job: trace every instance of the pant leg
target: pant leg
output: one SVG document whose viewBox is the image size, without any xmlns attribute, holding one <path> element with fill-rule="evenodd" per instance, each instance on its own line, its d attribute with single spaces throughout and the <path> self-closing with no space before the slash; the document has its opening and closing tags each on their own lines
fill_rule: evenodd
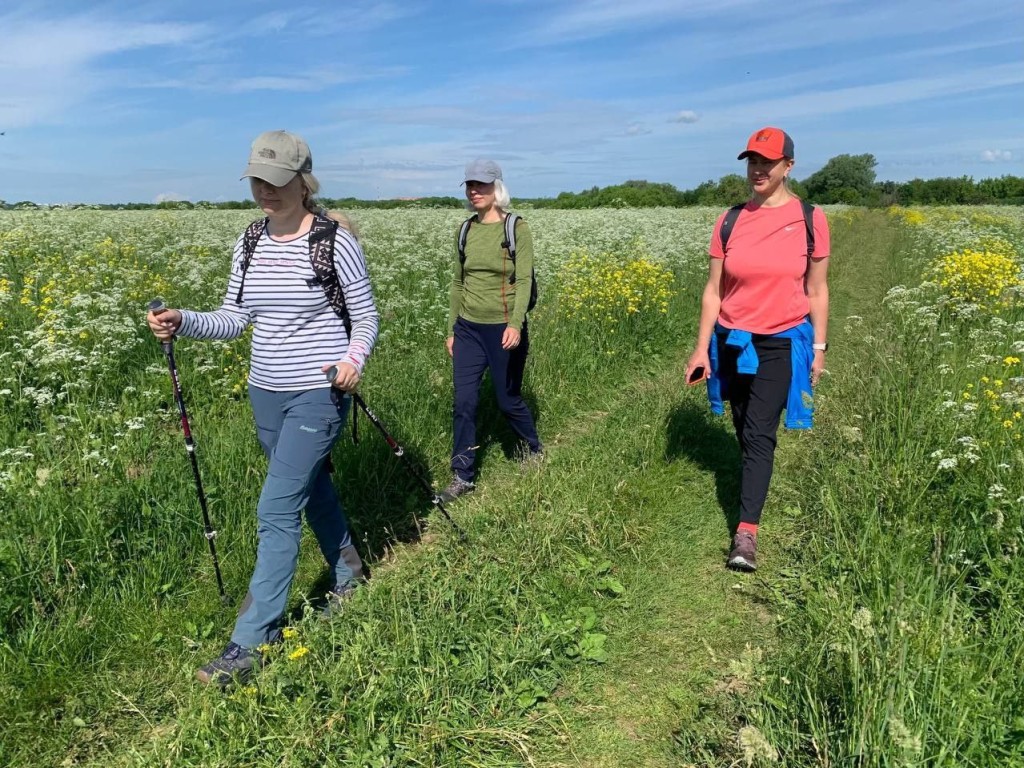
<svg viewBox="0 0 1024 768">
<path fill-rule="evenodd" d="M 542 449 L 533 417 L 521 394 L 522 383 L 529 344 L 528 334 L 525 324 L 521 337 L 520 346 L 513 350 L 502 349 L 501 341 L 506 325 L 487 325 L 482 333 L 486 341 L 486 349 L 494 388 L 499 408 L 513 430 L 528 445 L 530 452 L 536 452 Z"/>
<path fill-rule="evenodd" d="M 521 396 L 522 385 L 525 372 L 525 367 L 529 349 L 529 340 L 528 323 L 524 320 L 519 345 L 509 353 L 508 373 L 506 377 L 506 389 L 510 395 L 517 397 Z"/>
<path fill-rule="evenodd" d="M 312 485 L 306 508 L 306 519 L 318 542 L 319 547 L 331 571 L 333 588 L 352 586 L 364 579 L 362 562 L 352 542 L 351 530 L 336 492 L 326 460 L 324 461 Z M 351 406 L 351 397 L 332 389 L 332 396 L 337 403 L 343 425 Z"/>
<path fill-rule="evenodd" d="M 297 563 L 301 530 L 301 512 L 306 507 L 325 460 L 340 432 L 343 421 L 343 409 L 329 388 L 279 393 L 250 387 L 250 396 L 262 443 L 271 445 L 268 471 L 257 508 L 259 539 L 256 564 L 249 586 L 249 591 L 233 632 L 232 641 L 247 649 L 276 639 Z M 276 443 L 272 434 L 276 425 Z"/>
<path fill-rule="evenodd" d="M 740 522 L 759 524 L 773 471 L 779 421 L 787 400 L 792 373 L 790 340 L 767 337 L 757 337 L 754 342 L 759 361 L 757 375 L 735 374 L 735 353 L 725 354 L 730 378 L 730 401 L 733 412 L 733 419 L 741 450 Z"/>
<path fill-rule="evenodd" d="M 453 447 L 451 468 L 461 479 L 471 482 L 475 476 L 476 434 L 476 420 L 480 385 L 487 366 L 487 357 L 478 331 L 479 325 L 459 318 L 454 326 L 453 368 L 454 390 L 453 415 Z"/>
</svg>

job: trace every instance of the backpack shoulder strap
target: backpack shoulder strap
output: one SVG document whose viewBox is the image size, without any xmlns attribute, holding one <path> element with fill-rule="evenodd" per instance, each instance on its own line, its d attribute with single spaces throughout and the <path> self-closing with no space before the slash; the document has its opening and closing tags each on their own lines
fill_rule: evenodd
<svg viewBox="0 0 1024 768">
<path fill-rule="evenodd" d="M 243 234 L 240 285 L 234 302 L 240 305 L 242 301 L 246 274 L 258 243 L 267 225 L 268 218 L 263 218 L 250 223 Z"/>
<path fill-rule="evenodd" d="M 457 240 L 457 245 L 460 262 L 463 266 L 466 259 L 466 254 L 465 249 L 469 230 L 472 223 L 477 220 L 476 214 L 464 220 L 460 228 Z"/>
<path fill-rule="evenodd" d="M 470 227 L 473 222 L 477 220 L 477 215 L 476 214 L 464 220 L 460 228 L 457 240 L 457 247 L 461 270 L 464 277 L 464 267 L 466 259 L 466 244 Z"/>
<path fill-rule="evenodd" d="M 338 222 L 325 216 L 315 215 L 309 234 L 309 255 L 311 266 L 315 275 L 314 282 L 321 286 L 331 307 L 342 320 L 348 333 L 351 326 L 342 288 L 334 261 L 335 242 L 338 228 Z"/>
<path fill-rule="evenodd" d="M 518 222 L 522 220 L 522 217 L 514 213 L 508 213 L 504 219 L 505 240 L 501 245 L 509 251 L 509 257 L 514 265 L 516 258 L 516 238 L 515 229 Z"/>
<path fill-rule="evenodd" d="M 740 213 L 745 207 L 747 203 L 740 203 L 730 208 L 726 213 L 721 225 L 720 232 L 720 237 L 723 253 L 726 251 L 727 244 L 733 229 Z"/>
<path fill-rule="evenodd" d="M 805 220 L 807 247 L 807 254 L 808 258 L 812 258 L 815 250 L 815 239 L 813 219 L 813 214 L 815 206 L 811 203 L 801 198 L 801 203 Z"/>
</svg>

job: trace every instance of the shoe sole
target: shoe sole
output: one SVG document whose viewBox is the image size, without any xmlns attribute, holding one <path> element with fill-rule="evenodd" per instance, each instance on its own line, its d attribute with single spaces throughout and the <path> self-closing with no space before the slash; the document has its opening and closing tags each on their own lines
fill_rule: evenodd
<svg viewBox="0 0 1024 768">
<path fill-rule="evenodd" d="M 247 683 L 252 671 L 244 673 L 238 672 L 233 674 L 229 674 L 224 672 L 217 672 L 209 673 L 202 669 L 196 671 L 195 678 L 200 682 L 206 685 L 214 686 L 224 689 L 236 683 L 243 684 Z"/>
<path fill-rule="evenodd" d="M 741 556 L 737 556 L 729 560 L 727 564 L 729 568 L 746 572 L 753 572 L 757 570 L 757 567 L 755 563 L 751 563 Z"/>
<path fill-rule="evenodd" d="M 451 503 L 459 499 L 472 493 L 475 489 L 471 489 L 454 496 L 451 496 L 443 494 L 438 494 L 438 498 L 442 501 L 441 502 L 446 504 Z"/>
</svg>

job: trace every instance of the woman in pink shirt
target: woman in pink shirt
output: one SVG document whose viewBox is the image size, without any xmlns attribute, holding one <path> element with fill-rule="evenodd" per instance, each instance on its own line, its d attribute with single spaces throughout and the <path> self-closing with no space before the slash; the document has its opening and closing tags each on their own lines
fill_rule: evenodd
<svg viewBox="0 0 1024 768">
<path fill-rule="evenodd" d="M 712 408 L 721 414 L 723 401 L 728 399 L 742 457 L 739 521 L 728 560 L 729 568 L 755 571 L 757 532 L 772 473 L 777 431 L 782 412 L 787 410 L 787 427 L 810 428 L 810 395 L 825 365 L 828 312 L 827 268 L 831 245 L 824 212 L 805 203 L 790 191 L 787 181 L 794 164 L 793 140 L 781 129 L 769 127 L 755 132 L 738 158 L 747 160 L 747 178 L 753 192 L 749 201 L 720 215 L 711 238 L 709 279 L 703 292 L 698 337 L 685 371 L 688 383 L 707 379 Z"/>
</svg>

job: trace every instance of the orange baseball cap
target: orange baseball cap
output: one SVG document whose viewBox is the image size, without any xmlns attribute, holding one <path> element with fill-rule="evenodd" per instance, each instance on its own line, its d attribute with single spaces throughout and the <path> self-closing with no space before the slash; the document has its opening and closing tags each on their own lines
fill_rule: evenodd
<svg viewBox="0 0 1024 768">
<path fill-rule="evenodd" d="M 752 134 L 747 143 L 746 149 L 738 155 L 738 159 L 743 159 L 752 154 L 760 155 L 771 160 L 777 160 L 783 158 L 794 159 L 794 145 L 791 137 L 779 128 L 765 127 Z"/>
</svg>

